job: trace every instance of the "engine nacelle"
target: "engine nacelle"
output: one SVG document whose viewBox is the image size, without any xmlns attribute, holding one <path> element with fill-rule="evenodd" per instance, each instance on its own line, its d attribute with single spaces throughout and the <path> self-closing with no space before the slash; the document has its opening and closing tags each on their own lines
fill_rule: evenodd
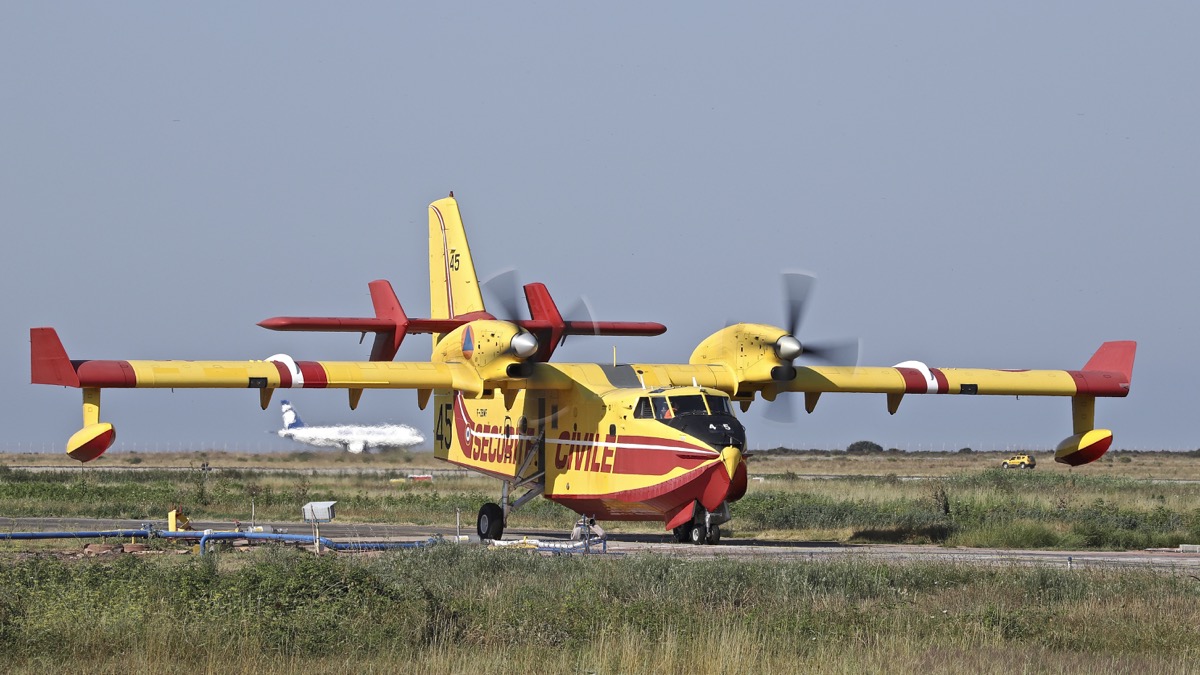
<svg viewBox="0 0 1200 675">
<path fill-rule="evenodd" d="M 532 365 L 527 360 L 537 352 L 537 342 L 533 335 L 508 322 L 491 320 L 477 320 L 461 326 L 443 337 L 434 350 L 433 360 L 438 361 L 463 363 L 471 366 L 479 377 L 480 383 L 455 383 L 455 388 L 473 392 L 484 383 L 527 378 L 532 374 Z"/>
<path fill-rule="evenodd" d="M 71 436 L 67 443 L 66 452 L 71 458 L 81 462 L 91 461 L 101 456 L 115 441 L 116 435 L 114 427 L 109 423 L 94 423 L 86 426 Z"/>
<path fill-rule="evenodd" d="M 742 323 L 726 327 L 710 336 L 700 343 L 689 359 L 690 364 L 722 364 L 736 372 L 736 381 L 756 383 L 791 380 L 796 374 L 790 360 L 800 353 L 799 343 L 784 330 L 771 325 Z"/>
<path fill-rule="evenodd" d="M 1113 435 L 1111 431 L 1106 429 L 1095 429 L 1076 434 L 1064 440 L 1058 444 L 1055 454 L 1055 462 L 1075 466 L 1086 464 L 1097 460 L 1105 454 L 1113 442 Z"/>
</svg>

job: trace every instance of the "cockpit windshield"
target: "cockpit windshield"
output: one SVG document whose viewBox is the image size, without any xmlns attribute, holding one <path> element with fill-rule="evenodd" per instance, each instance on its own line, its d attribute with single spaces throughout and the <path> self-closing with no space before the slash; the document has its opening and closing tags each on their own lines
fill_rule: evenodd
<svg viewBox="0 0 1200 675">
<path fill-rule="evenodd" d="M 708 413 L 703 396 L 696 394 L 697 395 L 673 396 L 669 396 L 670 402 L 675 416 L 698 414 L 705 415 Z"/>
<path fill-rule="evenodd" d="M 705 398 L 711 414 L 716 415 L 731 415 L 732 413 L 729 404 L 729 399 L 718 396 L 706 395 Z"/>
<path fill-rule="evenodd" d="M 682 415 L 732 415 L 729 400 L 724 397 L 707 394 L 690 394 L 686 395 L 659 395 L 639 398 L 634 410 L 634 418 L 645 419 L 670 420 Z"/>
<path fill-rule="evenodd" d="M 732 412 L 731 399 L 722 392 L 696 386 L 690 387 L 665 387 L 638 393 L 635 401 L 630 400 L 630 395 L 623 392 L 618 393 L 623 407 L 629 405 L 634 419 L 648 422 L 653 420 L 679 434 L 679 439 L 690 438 L 694 441 L 718 450 L 728 447 L 735 447 L 744 450 L 746 446 L 745 429 Z M 668 433 L 667 429 L 659 428 L 658 434 Z"/>
</svg>

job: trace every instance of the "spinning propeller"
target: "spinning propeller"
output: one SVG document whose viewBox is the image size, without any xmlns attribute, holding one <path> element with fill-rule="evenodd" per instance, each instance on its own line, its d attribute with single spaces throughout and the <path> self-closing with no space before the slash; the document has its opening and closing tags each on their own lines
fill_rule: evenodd
<svg viewBox="0 0 1200 675">
<path fill-rule="evenodd" d="M 504 315 L 499 318 L 516 324 L 534 335 L 539 344 L 534 360 L 541 362 L 548 361 L 556 347 L 570 335 L 649 336 L 662 334 L 667 329 L 661 323 L 649 322 L 594 321 L 590 306 L 585 298 L 581 298 L 571 306 L 566 315 L 574 317 L 581 315 L 585 318 L 564 319 L 543 283 L 535 283 L 520 285 L 518 272 L 511 268 L 497 273 L 482 283 L 480 287 L 503 311 Z M 531 319 L 516 318 L 521 314 L 517 290 L 522 288 Z"/>
<path fill-rule="evenodd" d="M 778 366 L 772 373 L 774 378 L 781 381 L 790 381 L 796 374 L 794 362 L 797 358 L 805 358 L 820 365 L 843 366 L 853 367 L 858 365 L 861 343 L 861 339 L 848 339 L 812 341 L 802 341 L 797 338 L 816 280 L 812 274 L 797 272 L 783 272 L 785 327 L 788 333 L 776 342 L 776 355 L 787 365 Z M 764 416 L 773 421 L 785 423 L 793 421 L 795 417 L 793 398 L 789 396 L 771 401 Z"/>
</svg>

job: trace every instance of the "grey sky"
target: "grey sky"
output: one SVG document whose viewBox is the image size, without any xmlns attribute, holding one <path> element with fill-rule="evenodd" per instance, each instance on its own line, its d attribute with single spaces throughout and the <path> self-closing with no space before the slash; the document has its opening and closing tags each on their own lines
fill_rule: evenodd
<svg viewBox="0 0 1200 675">
<path fill-rule="evenodd" d="M 410 316 L 427 314 L 426 204 L 453 189 L 459 199 L 481 277 L 514 265 L 527 281 L 544 281 L 563 307 L 585 294 L 602 319 L 662 321 L 665 337 L 616 341 L 621 361 L 686 361 L 697 342 L 732 319 L 781 323 L 780 269 L 810 269 L 820 280 L 800 338 L 862 336 L 864 364 L 887 365 L 914 358 L 942 367 L 1078 368 L 1106 338 L 1140 341 L 1131 397 L 1098 405 L 1098 424 L 1114 429 L 1118 448 L 1200 448 L 1190 421 L 1197 405 L 1196 313 L 1200 115 L 1195 79 L 1199 10 L 1191 3 L 931 3 L 464 4 L 416 7 L 376 4 L 111 4 L 5 3 L 0 9 L 0 216 L 6 238 L 0 252 L 5 314 L 0 342 L 0 442 L 63 443 L 81 422 L 78 391 L 29 385 L 28 327 L 55 325 L 73 358 L 262 358 L 281 351 L 306 360 L 366 358 L 355 336 L 271 333 L 253 325 L 269 315 L 367 315 L 367 281 L 390 278 Z M 783 426 L 746 414 L 752 446 L 832 447 L 867 438 L 888 445 L 1053 445 L 1070 433 L 1069 404 L 1062 400 L 910 396 L 892 418 L 881 395 L 825 396 L 816 412 Z M 277 410 L 260 411 L 252 391 L 107 391 L 101 418 L 116 425 L 120 443 L 258 441 L 279 425 Z M 348 411 L 344 392 L 289 391 L 307 421 L 397 421 L 431 429 L 411 392 L 368 392 L 358 412 Z M 610 360 L 613 339 L 571 339 L 558 360 Z M 423 335 L 403 346 L 399 359 L 427 359 Z"/>
</svg>

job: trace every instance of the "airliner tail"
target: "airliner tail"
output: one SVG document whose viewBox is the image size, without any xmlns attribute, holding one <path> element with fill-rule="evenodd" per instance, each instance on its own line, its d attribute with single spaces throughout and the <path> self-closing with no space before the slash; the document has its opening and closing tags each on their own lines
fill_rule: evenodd
<svg viewBox="0 0 1200 675">
<path fill-rule="evenodd" d="M 288 400 L 281 400 L 281 407 L 284 429 L 289 430 L 303 427 L 305 426 L 298 414 Z"/>
</svg>

